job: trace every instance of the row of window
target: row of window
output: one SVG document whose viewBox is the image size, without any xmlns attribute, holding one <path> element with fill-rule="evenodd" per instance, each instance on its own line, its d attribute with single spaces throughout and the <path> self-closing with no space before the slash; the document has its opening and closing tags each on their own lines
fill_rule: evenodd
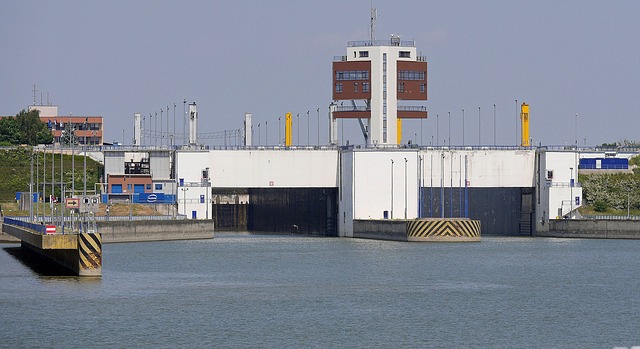
<svg viewBox="0 0 640 349">
<path fill-rule="evenodd" d="M 369 71 L 363 70 L 358 70 L 354 71 L 337 71 L 335 72 L 336 76 L 336 80 L 369 80 Z"/>
<path fill-rule="evenodd" d="M 398 92 L 401 93 L 405 92 L 404 83 L 400 82 L 398 84 Z M 420 93 L 425 93 L 426 91 L 426 85 L 425 83 L 421 83 L 419 87 L 420 89 Z"/>
<path fill-rule="evenodd" d="M 410 51 L 399 51 L 399 57 L 402 58 L 410 58 Z M 359 50 L 358 55 L 360 58 L 364 58 L 369 57 L 369 51 L 360 51 Z M 356 57 L 356 53 L 354 50 L 354 58 Z"/>
<path fill-rule="evenodd" d="M 422 71 L 399 71 L 398 74 L 398 79 L 401 80 L 414 80 L 416 81 L 425 80 L 426 72 Z"/>
<path fill-rule="evenodd" d="M 370 83 L 368 82 L 362 82 L 362 93 L 366 93 L 370 92 Z M 342 93 L 343 91 L 343 83 L 336 83 L 335 86 L 335 92 L 338 93 Z M 354 92 L 359 92 L 359 87 L 360 83 L 356 82 L 354 84 Z"/>
</svg>

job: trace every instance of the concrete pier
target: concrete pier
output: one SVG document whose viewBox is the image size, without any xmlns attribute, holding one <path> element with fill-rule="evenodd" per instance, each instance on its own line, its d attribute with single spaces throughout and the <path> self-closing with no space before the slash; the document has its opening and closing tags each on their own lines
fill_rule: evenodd
<svg viewBox="0 0 640 349">
<path fill-rule="evenodd" d="M 64 234 L 45 234 L 39 231 L 39 225 L 26 223 L 5 219 L 4 223 L 2 227 L 3 232 L 20 239 L 22 247 L 40 255 L 46 258 L 79 276 L 87 276 L 100 277 L 102 274 L 102 238 L 100 233 Z"/>
<path fill-rule="evenodd" d="M 476 242 L 480 241 L 480 229 L 481 225 L 479 220 L 472 220 L 468 218 L 421 218 L 409 221 L 407 225 L 407 240 L 417 242 L 425 241 L 434 242 Z"/>
</svg>

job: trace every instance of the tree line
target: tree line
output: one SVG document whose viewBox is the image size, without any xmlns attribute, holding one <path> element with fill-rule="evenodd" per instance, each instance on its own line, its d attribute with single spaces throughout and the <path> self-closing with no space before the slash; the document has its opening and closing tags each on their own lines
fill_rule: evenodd
<svg viewBox="0 0 640 349">
<path fill-rule="evenodd" d="M 39 114 L 39 110 L 34 110 L 28 111 L 22 110 L 14 117 L 4 117 L 0 119 L 0 146 L 6 146 L 19 145 L 23 144 L 28 145 L 49 144 L 53 143 L 53 137 L 47 124 L 43 123 L 40 119 Z"/>
</svg>

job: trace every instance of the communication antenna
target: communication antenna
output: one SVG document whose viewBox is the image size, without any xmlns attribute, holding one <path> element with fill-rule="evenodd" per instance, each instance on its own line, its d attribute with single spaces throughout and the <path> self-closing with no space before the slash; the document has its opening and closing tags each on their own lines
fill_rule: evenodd
<svg viewBox="0 0 640 349">
<path fill-rule="evenodd" d="M 35 83 L 33 86 L 33 104 L 35 107 L 36 103 L 36 93 L 37 91 Z"/>
<path fill-rule="evenodd" d="M 375 40 L 375 31 L 376 27 L 375 24 L 377 16 L 377 9 L 373 8 L 372 4 L 371 6 L 371 10 L 370 29 L 370 39 L 372 46 Z"/>
</svg>

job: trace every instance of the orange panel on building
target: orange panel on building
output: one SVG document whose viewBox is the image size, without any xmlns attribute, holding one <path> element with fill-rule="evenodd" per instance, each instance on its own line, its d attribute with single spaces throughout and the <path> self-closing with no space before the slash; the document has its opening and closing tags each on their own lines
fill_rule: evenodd
<svg viewBox="0 0 640 349">
<path fill-rule="evenodd" d="M 340 61 L 338 62 L 333 62 L 333 100 L 346 100 L 367 99 L 371 98 L 371 61 Z"/>
<path fill-rule="evenodd" d="M 398 79 L 398 87 L 397 100 L 427 100 L 427 62 L 405 61 L 397 61 Z"/>
</svg>

